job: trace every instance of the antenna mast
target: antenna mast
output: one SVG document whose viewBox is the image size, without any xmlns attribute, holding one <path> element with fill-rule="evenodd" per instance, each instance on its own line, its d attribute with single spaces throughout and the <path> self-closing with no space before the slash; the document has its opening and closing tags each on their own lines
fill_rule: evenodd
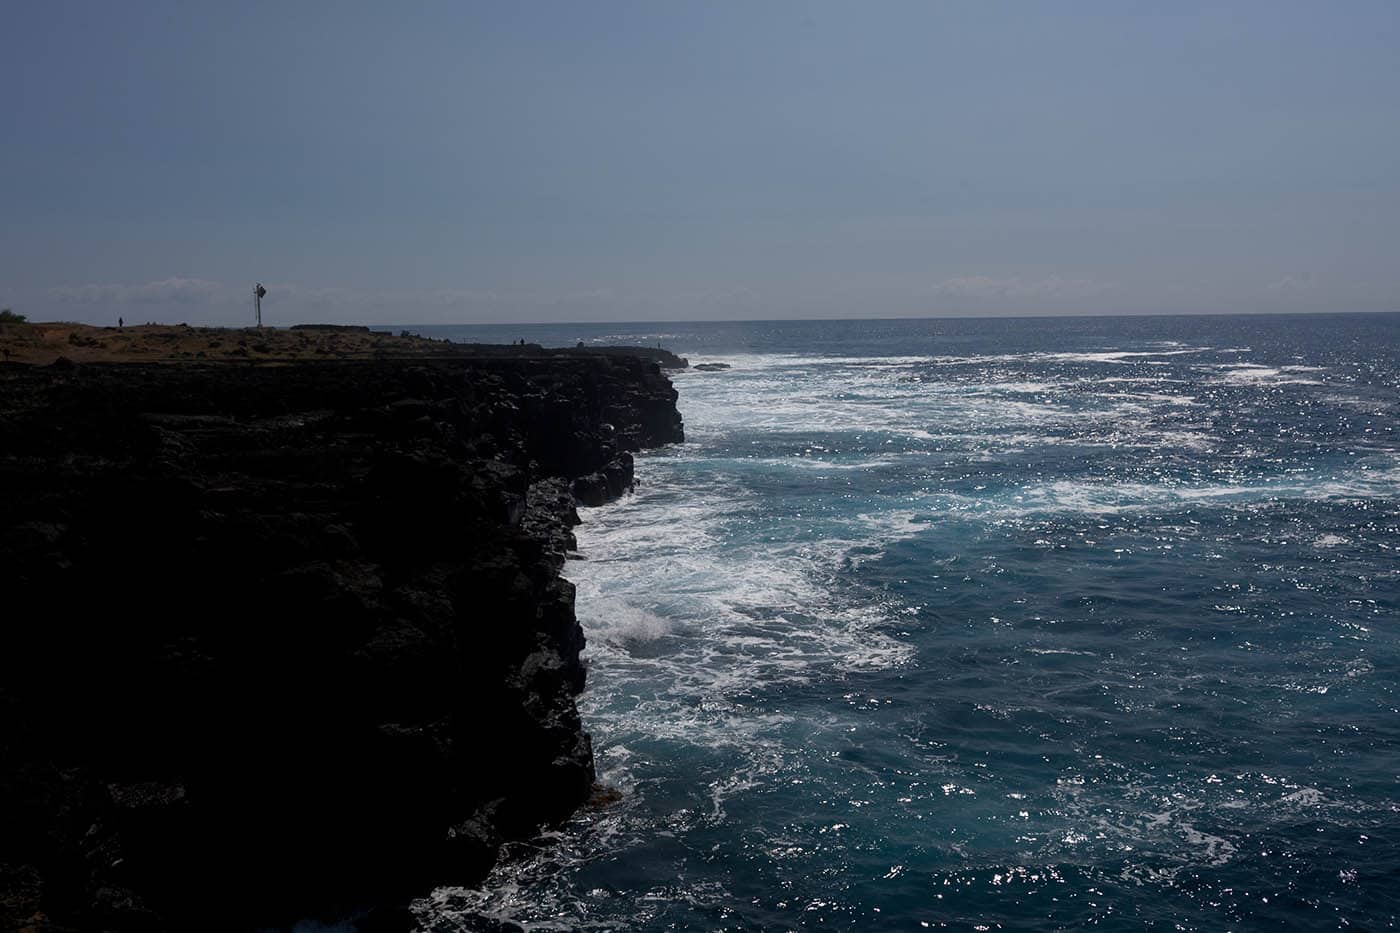
<svg viewBox="0 0 1400 933">
<path fill-rule="evenodd" d="M 266 293 L 266 289 L 259 283 L 255 283 L 254 294 L 256 321 L 257 328 L 262 328 L 261 313 L 261 300 Z"/>
</svg>

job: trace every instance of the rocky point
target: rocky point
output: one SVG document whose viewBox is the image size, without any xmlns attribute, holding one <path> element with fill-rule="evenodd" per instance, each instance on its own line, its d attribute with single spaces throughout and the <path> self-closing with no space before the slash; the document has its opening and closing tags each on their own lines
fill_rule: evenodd
<svg viewBox="0 0 1400 933">
<path fill-rule="evenodd" d="M 561 575 L 580 503 L 597 504 L 624 493 L 633 483 L 631 452 L 683 440 L 675 390 L 654 361 L 629 354 L 523 352 L 456 359 L 10 366 L 0 376 L 0 557 L 4 564 L 0 636 L 0 921 L 15 928 L 145 930 L 272 926 L 303 916 L 399 903 L 439 882 L 474 884 L 490 869 L 501 843 L 565 819 L 588 798 L 594 782 L 592 749 L 573 700 L 586 681 L 572 585 Z"/>
</svg>

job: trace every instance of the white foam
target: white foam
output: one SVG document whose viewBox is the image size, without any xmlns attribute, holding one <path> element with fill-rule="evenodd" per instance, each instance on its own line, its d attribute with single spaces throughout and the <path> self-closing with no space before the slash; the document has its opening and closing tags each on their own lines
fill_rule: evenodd
<svg viewBox="0 0 1400 933">
<path fill-rule="evenodd" d="M 621 603 L 609 605 L 609 613 L 592 615 L 587 637 L 618 645 L 640 642 L 650 642 L 669 634 L 674 630 L 674 623 L 646 609 Z"/>
<path fill-rule="evenodd" d="M 842 462 L 817 456 L 790 456 L 779 458 L 758 458 L 745 462 L 777 469 L 791 469 L 817 471 L 868 471 L 898 465 L 900 461 L 894 458 L 880 458 L 862 459 L 851 462 Z"/>
<path fill-rule="evenodd" d="M 951 445 L 969 445 L 993 455 L 1042 445 L 1121 446 L 1148 447 L 1161 443 L 1163 430 L 1195 435 L 1185 445 L 1194 450 L 1208 450 L 1215 441 L 1207 433 L 1184 426 L 1164 428 L 1163 421 L 1180 421 L 1184 412 L 1199 412 L 1203 422 L 1211 412 L 1193 396 L 1165 390 L 1169 381 L 1134 375 L 1096 379 L 1050 379 L 994 368 L 989 372 L 931 370 L 927 357 L 831 358 L 751 355 L 731 358 L 738 369 L 679 382 L 688 435 L 703 445 L 721 444 L 729 438 L 838 435 L 868 448 L 880 444 L 877 466 L 890 465 L 889 455 L 909 446 L 924 450 Z M 869 457 L 851 459 L 816 456 L 806 468 L 859 470 Z M 1035 354 L 1018 354 L 1000 358 L 1028 363 Z M 1093 392 L 1100 384 L 1123 391 Z M 1065 430 L 1096 425 L 1097 431 Z M 1111 351 L 1122 355 L 1148 351 Z"/>
<path fill-rule="evenodd" d="M 1300 376 L 1299 373 L 1319 372 L 1325 371 L 1322 367 L 1292 366 L 1273 367 L 1254 363 L 1236 362 L 1225 364 L 1212 364 L 1209 368 L 1219 372 L 1214 381 L 1221 384 L 1270 386 L 1285 385 L 1321 385 L 1325 384 L 1322 380 Z"/>
<path fill-rule="evenodd" d="M 1277 805 L 1286 809 L 1295 810 L 1301 810 L 1319 807 L 1326 803 L 1326 797 L 1315 787 L 1303 787 L 1283 796 L 1277 801 Z"/>
<path fill-rule="evenodd" d="M 739 543 L 726 526 L 752 521 L 753 505 L 722 482 L 676 486 L 649 471 L 643 457 L 643 486 L 621 505 L 583 512 L 586 522 L 579 530 L 580 549 L 590 560 L 570 564 L 565 572 L 578 585 L 578 613 L 599 668 L 618 663 L 638 675 L 645 667 L 673 698 L 698 695 L 723 696 L 751 689 L 754 684 L 808 679 L 824 672 L 881 668 L 902 663 L 911 655 L 907 646 L 880 631 L 891 618 L 889 607 L 833 591 L 830 577 L 856 548 L 867 552 L 888 537 L 915 532 L 906 516 L 877 523 L 860 517 L 843 526 L 842 540 L 767 542 Z M 664 650 L 638 652 L 647 642 L 666 638 Z M 778 531 L 784 517 L 773 516 Z"/>
<path fill-rule="evenodd" d="M 1038 512 L 1075 512 L 1108 515 L 1148 508 L 1170 507 L 1202 503 L 1246 502 L 1288 500 L 1322 501 L 1335 499 L 1388 498 L 1400 494 L 1400 475 L 1391 470 L 1350 473 L 1341 477 L 1271 481 L 1254 484 L 1194 484 L 1158 485 L 1139 483 L 1106 483 L 1065 480 L 1025 487 L 1007 501 L 986 504 L 987 509 L 998 514 L 1026 514 Z M 1328 541 L 1317 545 L 1325 548 L 1342 542 Z"/>
<path fill-rule="evenodd" d="M 778 369 L 796 370 L 816 367 L 828 370 L 835 368 L 858 369 L 888 369 L 928 363 L 938 359 L 932 356 L 848 356 L 835 355 L 823 356 L 771 353 L 739 353 L 690 357 L 692 368 L 670 373 L 672 379 L 686 380 L 720 374 L 714 373 L 696 372 L 693 367 L 697 362 L 728 363 L 732 369 L 721 372 L 727 375 L 744 372 Z"/>
<path fill-rule="evenodd" d="M 1057 391 L 1065 387 L 1068 383 L 1058 382 L 1012 381 L 1010 382 L 995 382 L 979 384 L 977 391 L 981 392 L 995 394 L 1008 392 L 1013 393 L 1040 394 Z"/>
<path fill-rule="evenodd" d="M 939 356 L 933 358 L 934 362 L 949 365 L 984 364 L 989 363 L 1037 363 L 1054 362 L 1077 363 L 1109 363 L 1118 364 L 1138 362 L 1155 366 L 1157 357 L 1169 357 L 1210 352 L 1210 347 L 1186 347 L 1175 349 L 1147 350 L 1140 351 L 1109 349 L 1097 351 L 1061 352 L 1043 352 L 1039 351 L 1022 353 L 961 356 Z"/>
<path fill-rule="evenodd" d="M 1238 850 L 1236 845 L 1222 837 L 1200 831 L 1190 824 L 1182 824 L 1181 832 L 1186 844 L 1200 848 L 1206 864 L 1212 867 L 1222 866 L 1232 861 Z"/>
</svg>

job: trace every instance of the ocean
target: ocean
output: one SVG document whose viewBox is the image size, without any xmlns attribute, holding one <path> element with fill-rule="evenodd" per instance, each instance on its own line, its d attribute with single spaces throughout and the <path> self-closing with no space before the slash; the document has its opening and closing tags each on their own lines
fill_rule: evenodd
<svg viewBox="0 0 1400 933">
<path fill-rule="evenodd" d="M 582 514 L 579 559 L 568 564 L 592 665 L 580 708 L 594 739 L 600 779 L 622 798 L 508 854 L 482 889 L 442 888 L 416 906 L 429 930 L 1077 930 L 1381 929 L 1396 926 L 1400 904 L 1400 314 L 686 323 L 416 328 L 430 337 L 555 345 L 654 343 L 727 371 L 674 373 L 688 443 L 638 456 L 636 494 Z"/>
</svg>

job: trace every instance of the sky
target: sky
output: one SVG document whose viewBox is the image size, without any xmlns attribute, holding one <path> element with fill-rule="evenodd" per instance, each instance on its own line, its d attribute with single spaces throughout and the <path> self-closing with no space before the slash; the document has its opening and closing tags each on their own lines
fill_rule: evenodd
<svg viewBox="0 0 1400 933">
<path fill-rule="evenodd" d="M 0 304 L 37 320 L 251 323 L 253 282 L 266 284 L 266 322 L 443 323 L 1064 314 L 1361 311 L 1400 310 L 1400 9 L 1395 0 L 1229 3 L 745 0 L 313 2 L 5 0 L 0 89 Z"/>
</svg>

